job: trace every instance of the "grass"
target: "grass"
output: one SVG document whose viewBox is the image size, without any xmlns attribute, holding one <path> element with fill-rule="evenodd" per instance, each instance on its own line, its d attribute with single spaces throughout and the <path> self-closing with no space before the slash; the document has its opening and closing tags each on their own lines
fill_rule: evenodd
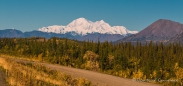
<svg viewBox="0 0 183 86">
<path fill-rule="evenodd" d="M 8 86 L 8 84 L 5 79 L 5 70 L 1 65 L 0 68 L 0 86 Z"/>
<path fill-rule="evenodd" d="M 43 66 L 45 65 L 35 63 L 20 61 L 22 60 L 15 60 L 14 58 L 6 56 L 2 56 L 1 54 L 0 61 L 0 67 L 1 65 L 4 70 L 5 68 L 5 74 L 6 82 L 11 86 L 92 86 L 92 83 L 89 81 L 83 78 L 74 78 L 69 75 L 65 74 L 66 73 L 59 72 L 55 70 L 51 70 L 50 68 Z"/>
</svg>

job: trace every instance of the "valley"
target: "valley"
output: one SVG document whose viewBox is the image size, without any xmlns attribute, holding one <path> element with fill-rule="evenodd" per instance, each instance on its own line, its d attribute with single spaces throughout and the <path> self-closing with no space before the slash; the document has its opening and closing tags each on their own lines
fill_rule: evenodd
<svg viewBox="0 0 183 86">
<path fill-rule="evenodd" d="M 15 57 L 20 58 L 36 61 L 50 63 L 44 66 L 52 68 L 56 70 L 65 72 L 76 77 L 80 76 L 82 73 L 81 77 L 86 78 L 95 84 L 99 82 L 96 81 L 102 81 L 98 83 L 109 83 L 107 82 L 112 81 L 108 84 L 112 84 L 113 82 L 120 83 L 120 82 L 120 79 L 113 79 L 117 81 L 115 81 L 109 79 L 115 76 L 123 78 L 128 78 L 126 82 L 128 83 L 121 83 L 121 84 L 125 84 L 129 85 L 133 81 L 142 82 L 140 81 L 146 82 L 164 85 L 167 86 L 171 85 L 174 86 L 179 86 L 182 82 L 183 74 L 182 69 L 183 71 L 183 64 L 181 64 L 183 61 L 182 57 L 183 55 L 182 47 L 180 43 L 164 44 L 163 43 L 155 44 L 154 45 L 152 41 L 143 45 L 139 42 L 136 42 L 136 45 L 134 45 L 129 42 L 123 42 L 114 44 L 111 42 L 97 42 L 97 43 L 90 41 L 84 42 L 86 41 L 81 41 L 59 38 L 54 37 L 49 39 L 35 37 L 31 38 L 0 38 L 0 55 L 7 55 Z M 94 74 L 97 78 L 99 76 L 104 77 L 104 79 L 89 77 Z M 97 72 L 103 73 L 109 75 L 104 75 L 96 73 Z M 49 84 L 46 80 L 44 84 Z M 38 80 L 37 83 L 43 83 Z M 52 64 L 58 64 L 56 65 L 50 65 Z M 37 66 L 33 66 L 34 69 Z M 67 67 L 73 67 L 71 69 Z M 37 80 L 35 77 L 33 80 Z M 8 65 L 13 65 L 12 63 Z M 74 70 L 73 68 L 78 68 Z M 120 84 L 115 84 L 118 86 Z M 49 82 L 53 84 L 55 83 Z M 77 70 L 82 69 L 84 70 Z M 12 62 L 7 62 L 10 63 Z M 68 66 L 64 67 L 63 66 Z"/>
<path fill-rule="evenodd" d="M 0 0 L 0 86 L 183 86 L 183 8 L 183 0 Z"/>
</svg>

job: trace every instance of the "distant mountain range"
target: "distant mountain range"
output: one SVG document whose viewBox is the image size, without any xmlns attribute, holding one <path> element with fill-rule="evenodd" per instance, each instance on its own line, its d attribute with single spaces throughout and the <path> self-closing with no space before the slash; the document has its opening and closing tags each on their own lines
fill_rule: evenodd
<svg viewBox="0 0 183 86">
<path fill-rule="evenodd" d="M 50 38 L 56 36 L 54 37 L 66 38 L 79 40 L 81 41 L 86 40 L 90 40 L 97 41 L 100 39 L 101 42 L 106 41 L 115 41 L 123 38 L 132 34 L 135 34 L 139 32 L 137 31 L 131 31 L 127 29 L 123 26 L 115 26 L 111 27 L 109 24 L 104 22 L 103 20 L 94 22 L 88 20 L 84 18 L 79 18 L 75 20 L 73 20 L 70 24 L 66 25 L 68 26 L 56 25 L 40 28 L 39 27 L 38 31 L 22 32 L 18 30 L 12 29 L 10 29 L 0 30 L 0 37 L 30 37 L 37 36 L 41 37 Z"/>
<path fill-rule="evenodd" d="M 106 41 L 119 42 L 137 42 L 135 41 L 144 42 L 150 42 L 148 41 L 159 42 L 168 43 L 175 42 L 179 42 L 183 43 L 183 24 L 169 20 L 164 19 L 160 19 L 156 21 L 138 33 L 137 31 L 132 31 L 128 30 L 123 26 L 115 26 L 111 27 L 109 24 L 104 22 L 103 20 L 94 22 L 87 20 L 83 18 L 79 18 L 79 19 L 74 20 L 69 24 L 66 26 L 60 26 L 56 25 L 40 28 L 39 29 L 35 31 L 25 32 L 24 33 L 18 30 L 12 29 L 10 29 L 0 30 L 0 37 L 11 37 L 9 38 L 18 37 L 36 37 L 34 36 L 41 37 L 49 38 L 53 37 L 66 38 L 80 40 L 78 41 L 89 40 L 97 41 L 99 40 L 102 42 Z"/>
<path fill-rule="evenodd" d="M 131 34 L 135 34 L 139 32 L 137 31 L 132 31 L 128 30 L 123 26 L 114 26 L 112 27 L 107 23 L 102 20 L 94 22 L 88 20 L 84 18 L 79 18 L 75 20 L 74 20 L 69 24 L 66 26 L 62 26 L 62 25 L 60 26 L 56 25 L 40 28 L 39 27 L 39 31 L 46 32 L 50 33 L 50 32 L 59 34 L 72 33 L 72 35 L 79 35 L 84 36 L 90 34 L 96 33 L 103 34 L 117 34 L 125 36 Z"/>
</svg>

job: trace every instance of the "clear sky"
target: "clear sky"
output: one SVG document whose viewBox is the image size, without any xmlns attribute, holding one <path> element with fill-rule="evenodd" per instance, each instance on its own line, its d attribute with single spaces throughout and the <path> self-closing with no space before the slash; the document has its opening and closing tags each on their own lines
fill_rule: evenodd
<svg viewBox="0 0 183 86">
<path fill-rule="evenodd" d="M 103 20 L 108 23 L 112 26 L 124 26 L 128 29 L 131 30 L 135 30 L 139 31 L 143 29 L 155 21 L 159 19 L 166 19 L 171 20 L 182 23 L 183 25 L 183 0 L 0 0 L 0 29 L 7 29 L 14 28 L 23 31 L 28 31 L 37 30 L 38 28 L 45 27 L 53 25 L 65 25 L 69 24 L 72 20 L 82 17 L 95 22 L 96 21 Z"/>
</svg>

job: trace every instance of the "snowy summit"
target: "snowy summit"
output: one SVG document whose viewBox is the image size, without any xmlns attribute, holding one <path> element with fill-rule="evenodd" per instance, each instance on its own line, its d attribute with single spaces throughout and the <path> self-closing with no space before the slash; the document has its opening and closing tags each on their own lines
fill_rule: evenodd
<svg viewBox="0 0 183 86">
<path fill-rule="evenodd" d="M 135 34 L 139 32 L 137 31 L 131 31 L 127 29 L 123 26 L 111 26 L 107 23 L 102 20 L 94 22 L 88 20 L 84 18 L 79 18 L 75 20 L 73 20 L 70 24 L 66 25 L 68 26 L 56 25 L 45 27 L 40 28 L 37 30 L 44 32 L 48 32 L 48 33 L 52 32 L 53 33 L 64 34 L 69 32 L 73 33 L 77 33 L 78 35 L 82 35 L 82 36 L 93 33 L 108 34 L 118 34 L 126 36 L 128 34 Z"/>
</svg>

